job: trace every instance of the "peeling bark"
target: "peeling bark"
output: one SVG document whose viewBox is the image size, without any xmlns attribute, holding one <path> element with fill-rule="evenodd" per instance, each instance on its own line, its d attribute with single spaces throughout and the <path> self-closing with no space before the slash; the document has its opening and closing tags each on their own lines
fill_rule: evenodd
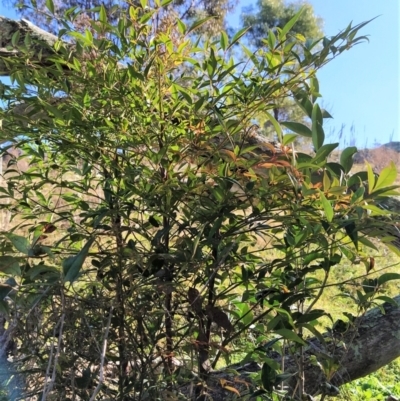
<svg viewBox="0 0 400 401">
<path fill-rule="evenodd" d="M 6 76 L 10 74 L 10 69 L 4 59 L 10 59 L 17 57 L 21 54 L 18 48 L 26 45 L 26 39 L 28 35 L 31 39 L 35 57 L 37 56 L 34 61 L 39 65 L 47 65 L 46 58 L 52 54 L 52 47 L 58 39 L 58 37 L 50 33 L 49 33 L 26 20 L 22 20 L 18 21 L 0 16 L 0 76 Z M 12 40 L 14 36 L 18 31 L 19 37 L 15 44 L 13 46 Z M 39 54 L 41 50 L 41 55 L 39 61 Z"/>
</svg>

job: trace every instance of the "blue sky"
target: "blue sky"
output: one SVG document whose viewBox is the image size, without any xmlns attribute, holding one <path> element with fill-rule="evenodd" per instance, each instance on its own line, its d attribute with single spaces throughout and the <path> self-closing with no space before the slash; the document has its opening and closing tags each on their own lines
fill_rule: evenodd
<svg viewBox="0 0 400 401">
<path fill-rule="evenodd" d="M 400 49 L 399 28 L 400 17 L 398 0 L 310 0 L 316 14 L 324 19 L 324 31 L 327 36 L 335 35 L 353 21 L 354 25 L 380 16 L 361 30 L 360 34 L 369 36 L 370 42 L 361 44 L 346 52 L 319 71 L 320 91 L 323 97 L 322 103 L 334 118 L 326 121 L 325 131 L 331 141 L 337 141 L 343 125 L 343 133 L 340 142 L 342 147 L 354 144 L 360 148 L 368 147 L 393 141 L 400 141 L 400 106 L 399 53 Z M 235 13 L 231 18 L 232 25 L 238 26 L 239 15 L 242 7 L 256 2 L 241 0 Z"/>
<path fill-rule="evenodd" d="M 361 44 L 343 54 L 319 71 L 320 91 L 323 95 L 322 104 L 334 116 L 333 120 L 326 120 L 325 130 L 330 141 L 337 141 L 342 128 L 341 146 L 355 145 L 361 148 L 394 141 L 400 141 L 400 103 L 399 54 L 400 50 L 399 23 L 400 18 L 398 0 L 310 0 L 317 15 L 323 18 L 325 35 L 333 35 L 345 28 L 351 21 L 355 24 L 380 16 L 361 30 L 361 35 L 369 35 L 370 42 Z M 235 13 L 228 18 L 231 25 L 238 27 L 241 8 L 255 2 L 240 0 Z M 0 15 L 16 17 L 11 8 L 0 5 Z"/>
</svg>

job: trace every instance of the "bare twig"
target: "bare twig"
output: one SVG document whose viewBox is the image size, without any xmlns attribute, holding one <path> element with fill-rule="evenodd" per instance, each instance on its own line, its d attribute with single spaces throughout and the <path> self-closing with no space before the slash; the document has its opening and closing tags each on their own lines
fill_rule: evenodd
<svg viewBox="0 0 400 401">
<path fill-rule="evenodd" d="M 98 385 L 96 387 L 89 401 L 94 401 L 96 397 L 99 392 L 104 381 L 104 368 L 105 358 L 107 347 L 107 343 L 111 321 L 113 309 L 113 306 L 111 306 L 109 313 L 107 324 L 104 336 L 102 351 L 101 355 L 100 372 Z"/>
<path fill-rule="evenodd" d="M 57 366 L 61 348 L 63 328 L 65 320 L 65 299 L 63 289 L 62 287 L 60 291 L 61 295 L 62 309 L 62 314 L 57 324 L 54 328 L 53 335 L 55 338 L 58 334 L 57 349 L 54 356 L 54 363 L 52 364 L 53 359 L 54 347 L 54 343 L 52 344 L 51 349 L 48 365 L 46 372 L 44 389 L 41 401 L 45 401 L 48 395 L 52 390 L 54 386 L 56 377 Z M 50 382 L 47 386 L 47 380 L 49 376 L 51 367 L 53 364 L 53 369 Z"/>
</svg>

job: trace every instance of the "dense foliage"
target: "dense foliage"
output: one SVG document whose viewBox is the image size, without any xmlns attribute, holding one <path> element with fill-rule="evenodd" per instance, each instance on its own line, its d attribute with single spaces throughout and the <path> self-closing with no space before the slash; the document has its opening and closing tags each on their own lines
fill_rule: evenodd
<svg viewBox="0 0 400 401">
<path fill-rule="evenodd" d="M 323 120 L 330 115 L 320 108 L 316 71 L 331 59 L 366 38 L 357 34 L 364 24 L 349 27 L 334 37 L 311 41 L 290 32 L 301 12 L 281 27 L 269 32 L 264 44 L 257 52 L 241 46 L 246 59 L 237 63 L 230 53 L 246 31 L 239 31 L 231 40 L 223 31 L 216 40 L 191 40 L 191 34 L 201 27 L 201 21 L 188 26 L 180 20 L 157 31 L 152 24 L 163 7 L 151 9 L 145 4 L 129 6 L 116 25 L 108 24 L 106 9 L 102 6 L 84 33 L 72 29 L 67 20 L 49 59 L 36 61 L 37 49 L 31 37 L 13 39 L 23 56 L 5 60 L 10 70 L 11 85 L 1 84 L 1 98 L 6 104 L 1 111 L 3 141 L 9 141 L 4 153 L 13 147 L 23 151 L 19 158 L 12 157 L 5 175 L 6 185 L 0 188 L 3 209 L 12 213 L 13 229 L 1 233 L 0 264 L 4 281 L 0 288 L 0 307 L 7 320 L 7 332 L 14 338 L 7 352 L 14 357 L 12 367 L 23 373 L 9 385 L 22 400 L 39 394 L 42 400 L 125 400 L 188 399 L 191 392 L 203 400 L 215 390 L 205 384 L 213 369 L 242 360 L 253 360 L 264 366 L 254 378 L 256 389 L 243 386 L 239 394 L 249 396 L 255 391 L 261 400 L 283 394 L 284 369 L 266 352 L 272 348 L 278 352 L 299 352 L 307 335 L 321 336 L 315 323 L 328 312 L 314 307 L 333 268 L 344 258 L 365 262 L 368 272 L 373 269 L 373 259 L 359 251 L 360 244 L 375 247 L 364 235 L 384 237 L 389 247 L 399 240 L 387 234 L 391 215 L 378 207 L 393 191 L 396 169 L 391 165 L 378 177 L 370 170 L 350 176 L 354 147 L 344 150 L 339 164 L 327 161 L 337 144 L 324 144 Z M 311 121 L 311 127 L 289 121 L 279 124 L 271 112 L 278 101 L 293 97 Z M 396 275 L 384 275 L 374 283 L 367 282 L 357 298 L 361 312 L 379 298 L 379 287 Z M 260 135 L 254 118 L 261 115 L 272 123 L 279 143 L 270 144 Z M 310 137 L 316 152 L 312 156 L 295 152 L 291 145 L 298 135 Z M 319 362 L 328 382 L 336 367 L 333 356 L 322 353 Z M 228 381 L 219 382 L 229 395 L 240 391 Z M 301 398 L 302 385 L 288 395 Z M 73 20 L 80 14 L 71 9 L 67 17 Z M 316 272 L 323 272 L 323 281 L 316 279 Z M 20 170 L 22 159 L 30 166 Z"/>
</svg>

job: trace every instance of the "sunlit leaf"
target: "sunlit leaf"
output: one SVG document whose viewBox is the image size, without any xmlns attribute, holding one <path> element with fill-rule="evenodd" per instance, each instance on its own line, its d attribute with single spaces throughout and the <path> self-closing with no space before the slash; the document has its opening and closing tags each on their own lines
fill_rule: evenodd
<svg viewBox="0 0 400 401">
<path fill-rule="evenodd" d="M 102 4 L 100 8 L 99 17 L 99 21 L 103 23 L 104 24 L 108 23 L 107 22 L 107 13 L 105 8 L 103 4 Z"/>
<path fill-rule="evenodd" d="M 320 197 L 323 208 L 328 222 L 332 222 L 333 217 L 334 215 L 334 211 L 332 206 L 330 202 L 328 201 L 323 192 L 320 192 Z"/>
<path fill-rule="evenodd" d="M 180 33 L 184 35 L 185 33 L 186 35 L 186 26 L 183 21 L 182 21 L 179 19 L 177 19 L 177 23 L 178 27 Z"/>
<path fill-rule="evenodd" d="M 283 139 L 282 144 L 284 145 L 288 145 L 293 142 L 298 138 L 298 135 L 296 134 L 287 134 L 283 136 Z"/>
<path fill-rule="evenodd" d="M 284 40 L 284 39 L 286 35 L 291 29 L 299 19 L 304 13 L 306 11 L 306 7 L 302 7 L 286 24 L 279 32 L 279 36 L 280 40 Z"/>
<path fill-rule="evenodd" d="M 283 140 L 283 133 L 279 123 L 278 122 L 272 115 L 272 114 L 266 111 L 265 110 L 265 115 L 266 117 L 273 125 L 279 141 L 281 144 Z"/>
<path fill-rule="evenodd" d="M 376 181 L 375 174 L 371 166 L 369 163 L 366 163 L 368 176 L 368 189 L 370 193 L 372 193 L 374 189 L 375 185 L 375 179 Z"/>
<path fill-rule="evenodd" d="M 370 194 L 380 189 L 388 187 L 392 185 L 396 179 L 397 175 L 397 170 L 395 165 L 393 161 L 391 161 L 390 165 L 382 170 L 379 175 L 376 183 L 373 189 L 370 190 Z"/>
<path fill-rule="evenodd" d="M 233 37 L 230 44 L 229 45 L 226 50 L 228 50 L 239 41 L 241 37 L 243 37 L 250 28 L 248 27 L 246 27 L 237 32 Z"/>
<path fill-rule="evenodd" d="M 45 3 L 48 10 L 53 14 L 55 13 L 55 11 L 54 4 L 52 0 L 46 0 Z"/>
<path fill-rule="evenodd" d="M 223 30 L 220 35 L 220 42 L 221 48 L 222 50 L 226 50 L 228 46 L 229 42 L 229 40 L 227 35 Z"/>
</svg>

